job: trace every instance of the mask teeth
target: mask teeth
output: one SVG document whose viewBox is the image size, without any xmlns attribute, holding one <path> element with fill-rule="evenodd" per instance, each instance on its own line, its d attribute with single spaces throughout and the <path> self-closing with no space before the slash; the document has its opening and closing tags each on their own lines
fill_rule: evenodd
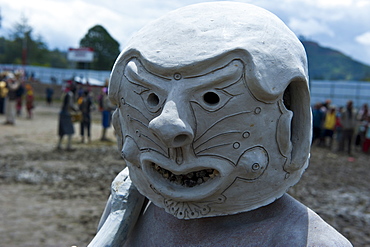
<svg viewBox="0 0 370 247">
<path fill-rule="evenodd" d="M 213 169 L 204 169 L 199 171 L 191 172 L 186 174 L 176 175 L 169 171 L 161 167 L 154 163 L 152 163 L 152 167 L 160 174 L 161 174 L 163 178 L 167 179 L 172 182 L 179 185 L 187 187 L 193 187 L 197 185 L 199 185 L 217 176 L 219 176 L 219 172 L 217 170 Z"/>
</svg>

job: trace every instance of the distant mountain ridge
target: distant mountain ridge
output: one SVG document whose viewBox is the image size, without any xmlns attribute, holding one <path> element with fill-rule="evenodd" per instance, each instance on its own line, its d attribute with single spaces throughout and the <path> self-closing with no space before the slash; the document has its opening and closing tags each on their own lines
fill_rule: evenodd
<svg viewBox="0 0 370 247">
<path fill-rule="evenodd" d="M 311 80 L 343 80 L 366 81 L 370 81 L 370 66 L 364 64 L 360 62 L 356 61 L 349 57 L 338 51 L 333 49 L 320 46 L 319 44 L 313 41 L 301 41 L 306 50 L 308 59 L 309 75 Z"/>
</svg>

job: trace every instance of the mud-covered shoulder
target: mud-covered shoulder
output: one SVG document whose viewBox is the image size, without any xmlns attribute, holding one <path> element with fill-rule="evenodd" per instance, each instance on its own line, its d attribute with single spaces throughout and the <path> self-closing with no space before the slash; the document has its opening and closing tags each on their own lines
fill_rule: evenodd
<svg viewBox="0 0 370 247">
<path fill-rule="evenodd" d="M 353 246 L 348 239 L 347 239 L 333 227 L 327 223 L 319 216 L 314 212 L 307 207 L 308 213 L 308 217 L 309 223 L 307 241 L 307 246 L 310 247 L 318 246 L 323 247 L 351 247 Z"/>
</svg>

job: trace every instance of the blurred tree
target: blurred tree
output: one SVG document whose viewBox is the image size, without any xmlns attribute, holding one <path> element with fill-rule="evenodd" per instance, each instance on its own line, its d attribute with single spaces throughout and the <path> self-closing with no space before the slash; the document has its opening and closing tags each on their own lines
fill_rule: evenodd
<svg viewBox="0 0 370 247">
<path fill-rule="evenodd" d="M 55 50 L 49 51 L 48 60 L 50 62 L 50 66 L 56 68 L 67 68 L 68 66 L 68 64 L 66 52 L 61 52 L 61 51 L 57 49 L 53 49 Z"/>
<path fill-rule="evenodd" d="M 33 32 L 33 28 L 29 26 L 27 18 L 23 16 L 21 16 L 20 22 L 14 24 L 13 28 L 10 32 L 8 39 L 3 37 L 0 38 L 0 63 L 9 64 L 22 64 L 43 66 L 50 67 L 67 68 L 68 64 L 66 57 L 66 54 L 59 51 L 58 50 L 50 51 L 41 36 L 34 37 Z"/>
<path fill-rule="evenodd" d="M 29 47 L 33 46 L 32 33 L 33 30 L 31 26 L 28 25 L 28 20 L 23 14 L 19 23 L 15 23 L 14 26 L 12 33 L 11 32 L 10 37 L 13 42 L 12 49 L 13 47 L 12 52 L 16 52 L 16 55 L 18 52 L 18 56 L 14 58 L 19 60 L 19 56 L 20 54 L 21 59 L 21 63 L 25 65 L 26 64 L 28 63 L 28 59 L 27 59 Z M 15 62 L 19 64 L 19 61 Z"/>
<path fill-rule="evenodd" d="M 80 41 L 80 47 L 89 47 L 94 49 L 94 60 L 91 65 L 91 69 L 100 70 L 111 70 L 113 66 L 115 60 L 120 53 L 119 48 L 119 44 L 116 40 L 112 38 L 105 28 L 100 25 L 96 25 L 88 30 L 88 32 Z M 78 65 L 81 67 L 82 64 Z"/>
</svg>

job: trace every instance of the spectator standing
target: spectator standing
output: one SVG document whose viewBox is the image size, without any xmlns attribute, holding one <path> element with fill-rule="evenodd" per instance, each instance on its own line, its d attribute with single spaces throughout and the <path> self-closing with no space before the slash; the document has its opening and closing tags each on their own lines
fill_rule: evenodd
<svg viewBox="0 0 370 247">
<path fill-rule="evenodd" d="M 341 123 L 343 127 L 342 136 L 341 140 L 339 144 L 339 150 L 337 151 L 344 151 L 344 148 L 346 144 L 347 146 L 347 151 L 350 156 L 351 154 L 351 150 L 352 140 L 354 135 L 354 131 L 356 126 L 356 112 L 354 108 L 353 107 L 353 101 L 349 100 L 347 103 L 345 108 L 341 115 Z"/>
<path fill-rule="evenodd" d="M 328 136 L 329 140 L 329 147 L 331 150 L 333 142 L 333 137 L 336 124 L 336 115 L 335 108 L 330 106 L 328 111 L 326 112 L 325 117 L 324 126 L 323 141 L 323 145 L 326 146 L 326 139 Z"/>
<path fill-rule="evenodd" d="M 106 87 L 103 88 L 103 93 L 101 96 L 100 100 L 100 104 L 102 111 L 102 132 L 101 141 L 109 141 L 109 140 L 106 136 L 107 129 L 110 127 L 111 123 L 111 118 L 112 112 L 115 108 L 115 107 L 110 101 L 107 94 L 108 94 L 108 88 Z"/>
<path fill-rule="evenodd" d="M 6 80 L 8 93 L 5 102 L 6 122 L 3 124 L 10 125 L 15 125 L 16 113 L 16 102 L 17 96 L 16 92 L 20 85 L 20 83 L 14 75 L 13 73 L 8 73 L 7 78 Z"/>
<path fill-rule="evenodd" d="M 324 116 L 324 115 L 321 109 L 322 106 L 321 103 L 316 103 L 312 112 L 313 118 L 313 132 L 312 143 L 313 145 L 316 140 L 316 139 L 320 139 L 322 135 L 322 127 Z"/>
<path fill-rule="evenodd" d="M 370 115 L 369 109 L 368 108 L 368 104 L 365 103 L 361 108 L 358 113 L 357 117 L 358 123 L 357 133 L 356 138 L 355 145 L 361 147 L 363 146 L 363 143 L 365 139 L 366 130 L 365 129 L 367 124 L 367 120 Z"/>
<path fill-rule="evenodd" d="M 6 76 L 5 75 L 1 75 L 0 82 L 0 114 L 4 114 L 5 112 L 5 100 L 7 96 L 8 91 L 7 87 L 7 83 L 5 81 Z"/>
<path fill-rule="evenodd" d="M 325 115 L 327 112 L 331 107 L 331 100 L 329 99 L 325 100 L 321 105 L 321 110 Z"/>
<path fill-rule="evenodd" d="M 73 83 L 71 83 L 66 86 L 65 90 L 65 94 L 63 98 L 63 101 L 61 110 L 59 116 L 59 126 L 58 131 L 59 139 L 57 147 L 58 150 L 62 149 L 61 148 L 62 142 L 64 135 L 67 135 L 67 143 L 66 150 L 69 151 L 73 151 L 71 143 L 72 139 L 72 135 L 74 134 L 74 128 L 72 120 L 71 113 L 72 111 L 76 111 L 78 110 L 74 103 L 74 99 L 75 87 Z"/>
<path fill-rule="evenodd" d="M 90 95 L 90 91 L 89 90 L 85 90 L 82 95 L 79 99 L 79 108 L 82 114 L 82 118 L 80 124 L 80 128 L 81 142 L 84 143 L 85 141 L 85 129 L 86 131 L 87 136 L 89 144 L 91 141 L 91 111 L 93 107 L 93 103 Z"/>
<path fill-rule="evenodd" d="M 336 142 L 339 144 L 342 138 L 342 133 L 343 127 L 341 123 L 341 114 L 343 110 L 343 106 L 340 106 L 336 112 L 337 112 L 336 115 L 335 133 L 336 137 Z"/>
<path fill-rule="evenodd" d="M 20 84 L 17 90 L 16 91 L 16 112 L 17 116 L 21 116 L 23 103 L 23 96 L 25 92 L 25 89 L 23 83 L 20 83 Z M 17 80 L 20 81 L 20 76 L 17 76 Z"/>
<path fill-rule="evenodd" d="M 368 116 L 366 121 L 365 130 L 365 139 L 363 143 L 362 149 L 364 153 L 367 153 L 369 151 L 370 145 L 370 116 Z"/>
<path fill-rule="evenodd" d="M 361 108 L 358 113 L 358 120 L 361 121 L 367 121 L 367 120 L 370 115 L 369 108 L 368 110 L 368 105 L 366 102 Z"/>
<path fill-rule="evenodd" d="M 34 94 L 32 86 L 30 84 L 26 84 L 25 89 L 26 87 L 26 104 L 27 114 L 27 118 L 32 119 L 33 116 L 32 111 L 34 107 Z"/>
<path fill-rule="evenodd" d="M 45 93 L 46 91 L 46 102 L 48 105 L 52 105 L 52 102 L 54 91 L 51 87 L 47 87 Z"/>
</svg>

